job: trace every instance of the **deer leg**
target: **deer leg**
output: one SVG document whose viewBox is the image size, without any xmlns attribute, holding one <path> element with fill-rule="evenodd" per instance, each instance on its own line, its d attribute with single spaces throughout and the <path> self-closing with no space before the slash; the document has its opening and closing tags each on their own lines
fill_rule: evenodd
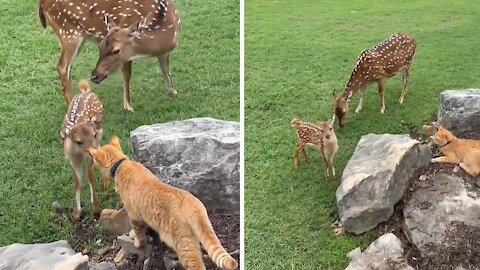
<svg viewBox="0 0 480 270">
<path fill-rule="evenodd" d="M 355 111 L 355 113 L 359 113 L 362 110 L 364 98 L 365 97 L 366 87 L 362 87 L 361 89 L 361 93 L 359 102 L 357 107 Z"/>
<path fill-rule="evenodd" d="M 308 157 L 306 153 L 306 151 L 303 147 L 302 149 L 302 151 L 304 158 L 304 162 L 307 164 L 310 162 Z"/>
<path fill-rule="evenodd" d="M 402 71 L 403 75 L 403 87 L 402 92 L 399 101 L 400 105 L 401 104 L 403 103 L 405 95 L 407 94 L 407 88 L 409 73 L 409 67 L 407 67 Z"/>
<path fill-rule="evenodd" d="M 124 109 L 134 112 L 134 110 L 131 104 L 130 95 L 130 89 L 129 87 L 131 75 L 132 63 L 133 62 L 129 61 L 122 64 L 121 68 L 123 80 L 124 84 L 123 83 L 124 97 Z"/>
<path fill-rule="evenodd" d="M 170 68 L 169 57 L 169 53 L 166 53 L 158 57 L 159 64 L 162 72 L 163 78 L 164 81 L 168 91 L 168 93 L 171 97 L 175 97 L 177 95 L 177 91 L 174 88 L 171 81 L 169 69 Z"/>
<path fill-rule="evenodd" d="M 89 184 L 91 196 L 91 201 L 93 213 L 95 217 L 99 217 L 100 213 L 99 203 L 98 200 L 97 195 L 94 190 L 94 184 L 93 165 L 93 160 L 89 160 L 87 166 L 87 177 Z"/>
<path fill-rule="evenodd" d="M 335 180 L 336 179 L 336 175 L 334 163 L 334 155 L 331 155 L 328 159 L 329 166 L 331 170 L 332 174 L 332 176 Z"/>
<path fill-rule="evenodd" d="M 73 95 L 70 78 L 71 66 L 75 59 L 79 49 L 84 39 L 80 37 L 81 38 L 67 40 L 69 41 L 60 39 L 61 51 L 60 56 L 56 68 L 60 78 L 62 87 L 63 95 L 68 107 L 73 97 Z"/>
<path fill-rule="evenodd" d="M 318 150 L 321 157 L 323 161 L 325 169 L 324 170 L 324 181 L 328 181 L 329 175 L 329 169 L 328 160 L 326 158 L 324 152 L 323 154 L 323 149 L 320 149 Z"/>
<path fill-rule="evenodd" d="M 71 161 L 71 165 L 73 172 L 73 178 L 75 185 L 76 200 L 76 204 L 72 212 L 72 217 L 75 221 L 79 221 L 80 220 L 81 210 L 81 201 L 80 203 L 81 191 L 82 183 L 83 169 L 82 162 L 76 161 Z"/>
<path fill-rule="evenodd" d="M 380 97 L 381 107 L 380 113 L 381 112 L 383 114 L 385 110 L 385 102 L 384 97 L 385 83 L 386 79 L 381 79 L 377 82 L 378 86 L 378 89 Z"/>
<path fill-rule="evenodd" d="M 299 166 L 299 151 L 302 150 L 303 152 L 303 146 L 299 143 L 297 143 L 294 150 L 293 160 L 295 169 L 298 170 Z"/>
</svg>

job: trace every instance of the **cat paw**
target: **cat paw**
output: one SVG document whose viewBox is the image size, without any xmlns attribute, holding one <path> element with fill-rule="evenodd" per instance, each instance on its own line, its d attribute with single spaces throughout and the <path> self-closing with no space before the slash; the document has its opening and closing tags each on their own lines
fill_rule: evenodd
<svg viewBox="0 0 480 270">
<path fill-rule="evenodd" d="M 128 234 L 131 240 L 134 240 L 136 237 L 135 231 L 133 229 L 128 233 L 130 234 Z"/>
<path fill-rule="evenodd" d="M 139 239 L 137 236 L 134 240 L 134 246 L 137 248 L 142 248 L 144 244 L 144 242 L 139 240 Z"/>
</svg>

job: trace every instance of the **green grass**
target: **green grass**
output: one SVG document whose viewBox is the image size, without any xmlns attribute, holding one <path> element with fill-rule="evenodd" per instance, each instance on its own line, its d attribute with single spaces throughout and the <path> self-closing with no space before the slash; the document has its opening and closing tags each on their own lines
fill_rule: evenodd
<svg viewBox="0 0 480 270">
<path fill-rule="evenodd" d="M 476 1 L 347 1 L 312 1 L 308 0 L 264 1 L 246 0 L 245 7 L 245 254 L 246 269 L 342 269 L 349 263 L 345 255 L 357 246 L 365 247 L 374 237 L 373 232 L 360 236 L 347 235 L 335 237 L 330 225 L 338 216 L 335 201 L 335 192 L 340 182 L 323 183 L 323 166 L 319 157 L 313 150 L 308 151 L 313 163 L 301 167 L 299 172 L 294 171 L 292 161 L 293 150 L 296 140 L 295 130 L 289 125 L 292 117 L 297 116 L 309 121 L 324 120 L 332 116 L 332 89 L 343 90 L 359 53 L 390 36 L 393 32 L 411 32 L 417 38 L 417 49 L 410 76 L 409 92 L 403 105 L 398 104 L 401 88 L 401 75 L 388 80 L 386 92 L 386 113 L 381 115 L 376 85 L 369 87 L 362 113 L 353 115 L 359 96 L 352 101 L 346 129 L 335 128 L 340 148 L 336 158 L 337 170 L 341 173 L 361 136 L 370 133 L 408 133 L 409 123 L 417 126 L 428 121 L 438 109 L 439 94 L 442 90 L 480 87 L 479 65 L 480 25 L 480 3 Z"/>
<path fill-rule="evenodd" d="M 61 126 L 66 108 L 60 89 L 60 83 L 55 68 L 59 52 L 58 43 L 50 28 L 45 30 L 39 26 L 37 14 L 37 0 L 24 1 L 0 0 L 0 35 L 3 39 L 0 43 L 0 226 L 0 247 L 16 242 L 27 243 L 45 242 L 63 239 L 72 241 L 72 223 L 66 218 L 58 226 L 49 221 L 52 214 L 51 204 L 54 200 L 67 207 L 69 214 L 74 204 L 74 191 L 70 167 L 64 158 L 58 134 Z M 221 0 L 188 1 L 176 0 L 183 26 L 179 46 L 171 56 L 171 70 L 174 85 L 180 94 L 173 101 L 168 97 L 156 59 L 152 58 L 134 61 L 131 85 L 132 91 L 132 103 L 136 111 L 134 114 L 123 109 L 122 82 L 119 71 L 100 85 L 91 85 L 104 103 L 105 116 L 103 141 L 107 142 L 113 133 L 119 136 L 126 151 L 130 155 L 129 132 L 140 125 L 178 120 L 194 117 L 210 117 L 239 121 L 239 1 Z M 92 43 L 86 43 L 73 66 L 72 80 L 76 93 L 78 80 L 82 78 L 89 78 L 98 58 L 98 48 Z M 111 186 L 109 191 L 100 191 L 100 179 L 96 185 L 102 207 L 112 207 L 119 201 Z M 82 204 L 87 216 L 91 218 L 91 211 L 88 185 L 83 185 Z"/>
</svg>

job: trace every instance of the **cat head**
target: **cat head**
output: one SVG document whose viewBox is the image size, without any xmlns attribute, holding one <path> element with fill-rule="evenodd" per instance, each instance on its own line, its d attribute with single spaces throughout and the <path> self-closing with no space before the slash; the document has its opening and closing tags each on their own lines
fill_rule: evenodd
<svg viewBox="0 0 480 270">
<path fill-rule="evenodd" d="M 123 153 L 118 136 L 113 135 L 109 143 L 97 148 L 93 148 L 87 149 L 94 162 L 95 167 L 99 169 L 103 177 L 109 177 L 110 173 L 110 169 L 115 163 L 121 159 L 127 159 L 129 158 Z"/>
<path fill-rule="evenodd" d="M 431 136 L 431 138 L 435 144 L 441 146 L 445 145 L 454 139 L 455 137 L 451 132 L 444 128 L 440 126 L 436 126 L 437 130 L 433 136 Z"/>
</svg>

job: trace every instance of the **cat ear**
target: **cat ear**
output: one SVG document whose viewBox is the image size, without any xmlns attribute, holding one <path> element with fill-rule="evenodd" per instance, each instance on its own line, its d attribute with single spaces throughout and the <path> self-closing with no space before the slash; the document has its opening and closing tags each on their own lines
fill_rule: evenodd
<svg viewBox="0 0 480 270">
<path fill-rule="evenodd" d="M 98 151 L 99 150 L 92 148 L 90 148 L 87 150 L 89 154 L 92 158 L 96 160 L 97 159 Z"/>
<path fill-rule="evenodd" d="M 111 137 L 110 144 L 118 148 L 119 149 L 121 149 L 121 147 L 119 139 L 116 135 L 114 135 Z"/>
</svg>

